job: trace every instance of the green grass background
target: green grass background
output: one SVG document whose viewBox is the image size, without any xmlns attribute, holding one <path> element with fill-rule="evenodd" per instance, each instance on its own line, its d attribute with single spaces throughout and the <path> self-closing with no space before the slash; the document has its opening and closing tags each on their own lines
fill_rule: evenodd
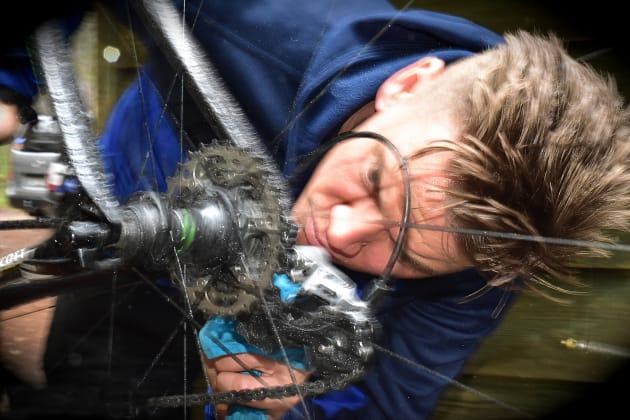
<svg viewBox="0 0 630 420">
<path fill-rule="evenodd" d="M 4 208 L 9 206 L 6 196 L 6 190 L 7 178 L 10 166 L 9 153 L 10 145 L 0 146 L 0 208 Z"/>
</svg>

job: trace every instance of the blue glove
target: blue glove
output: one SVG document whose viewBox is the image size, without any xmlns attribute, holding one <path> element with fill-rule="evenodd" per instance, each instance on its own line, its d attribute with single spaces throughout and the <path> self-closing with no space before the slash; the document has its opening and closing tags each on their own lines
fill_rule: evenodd
<svg viewBox="0 0 630 420">
<path fill-rule="evenodd" d="M 284 352 L 280 350 L 272 354 L 266 353 L 259 348 L 251 345 L 236 331 L 237 321 L 233 319 L 217 316 L 207 321 L 199 333 L 199 337 L 202 349 L 205 355 L 210 359 L 230 354 L 249 353 L 261 355 L 273 359 L 285 362 L 285 353 L 291 366 L 301 370 L 308 370 L 309 368 L 303 348 L 285 348 Z M 266 411 L 245 406 L 234 405 L 225 419 L 232 420 L 266 420 Z M 301 286 L 293 282 L 285 275 L 274 275 L 274 284 L 280 289 L 281 299 L 286 302 L 291 302 L 299 290 Z M 212 415 L 211 411 L 207 411 L 206 415 Z M 250 374 L 247 370 L 244 374 Z"/>
</svg>

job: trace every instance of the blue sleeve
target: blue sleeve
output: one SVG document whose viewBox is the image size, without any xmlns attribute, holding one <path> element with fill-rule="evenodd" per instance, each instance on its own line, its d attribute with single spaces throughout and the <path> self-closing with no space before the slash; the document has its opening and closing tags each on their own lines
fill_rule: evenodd
<svg viewBox="0 0 630 420">
<path fill-rule="evenodd" d="M 186 0 L 186 9 L 195 20 L 194 32 L 248 118 L 279 161 L 283 160 L 283 146 L 280 140 L 284 135 L 288 126 L 289 113 L 294 105 L 295 96 L 304 74 L 326 30 L 344 16 L 363 12 L 367 10 L 393 10 L 392 4 L 385 0 L 324 0 L 296 2 L 292 0 L 225 1 L 221 0 Z M 198 14 L 199 3 L 203 5 Z"/>
<path fill-rule="evenodd" d="M 342 390 L 330 392 L 324 395 L 306 398 L 305 404 L 311 418 L 342 419 L 391 419 L 394 412 L 398 418 L 428 419 L 444 391 L 460 373 L 469 357 L 473 355 L 483 340 L 498 324 L 506 311 L 502 310 L 499 317 L 495 313 L 498 308 L 513 301 L 514 294 L 495 289 L 471 301 L 462 302 L 463 288 L 473 292 L 475 287 L 482 284 L 472 271 L 446 277 L 447 280 L 454 279 L 451 290 L 442 296 L 440 290 L 427 294 L 425 289 L 418 294 L 413 290 L 405 290 L 404 294 L 391 297 L 386 308 L 379 316 L 382 326 L 383 335 L 378 344 L 387 350 L 377 352 L 377 359 L 362 380 Z M 303 406 L 297 405 L 283 420 L 305 418 Z M 441 279 L 416 280 L 414 283 L 423 283 L 422 288 L 436 282 L 449 283 Z"/>
<path fill-rule="evenodd" d="M 147 75 L 151 69 L 147 67 L 141 70 L 144 75 L 126 89 L 117 102 L 110 115 L 99 139 L 99 147 L 116 196 L 124 202 L 134 191 L 165 191 L 167 179 L 175 173 L 178 163 L 184 160 L 187 150 L 178 139 L 168 118 L 164 116 L 162 99 Z"/>
<path fill-rule="evenodd" d="M 26 53 L 25 49 L 20 55 L 15 57 L 15 61 L 13 61 L 11 66 L 0 68 L 0 85 L 9 89 L 19 94 L 30 102 L 37 94 L 41 83 L 35 76 L 29 58 L 21 55 Z"/>
</svg>

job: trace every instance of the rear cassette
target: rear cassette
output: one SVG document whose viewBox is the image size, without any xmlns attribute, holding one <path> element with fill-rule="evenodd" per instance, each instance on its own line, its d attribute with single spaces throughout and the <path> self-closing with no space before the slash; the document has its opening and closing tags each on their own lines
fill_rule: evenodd
<svg viewBox="0 0 630 420">
<path fill-rule="evenodd" d="M 206 202 L 220 200 L 231 214 L 232 226 L 224 226 L 235 231 L 232 243 L 224 244 L 236 251 L 227 253 L 236 257 L 219 261 L 201 258 L 208 263 L 200 263 L 200 253 L 212 251 L 196 248 L 192 250 L 178 250 L 178 261 L 171 265 L 171 270 L 181 282 L 192 303 L 200 310 L 209 315 L 234 316 L 251 311 L 263 292 L 272 288 L 273 273 L 286 270 L 281 265 L 293 233 L 288 218 L 289 210 L 284 203 L 283 191 L 272 178 L 272 173 L 263 161 L 249 155 L 246 151 L 231 147 L 211 145 L 202 147 L 199 151 L 190 154 L 189 159 L 180 165 L 176 174 L 168 182 L 167 195 L 171 208 L 179 208 L 203 214 Z"/>
</svg>

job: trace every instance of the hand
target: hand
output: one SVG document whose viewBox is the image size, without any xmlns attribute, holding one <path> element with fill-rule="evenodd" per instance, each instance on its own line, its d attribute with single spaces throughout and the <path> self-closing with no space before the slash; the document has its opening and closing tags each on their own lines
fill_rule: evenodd
<svg viewBox="0 0 630 420">
<path fill-rule="evenodd" d="M 260 388 L 264 387 L 286 385 L 296 383 L 302 383 L 308 379 L 311 373 L 290 367 L 285 364 L 266 357 L 249 353 L 240 353 L 236 355 L 223 356 L 211 359 L 203 358 L 212 389 L 219 392 Z M 279 419 L 300 400 L 299 395 L 282 399 L 267 399 L 259 401 L 245 401 L 239 404 L 264 410 L 273 419 Z M 227 405 L 221 404 L 215 407 L 216 412 L 219 419 L 224 419 L 228 411 Z M 243 366 L 236 361 L 235 357 L 251 370 L 260 372 L 260 376 L 256 377 L 248 374 L 243 374 Z"/>
<path fill-rule="evenodd" d="M 0 145 L 8 144 L 13 141 L 15 135 L 20 125 L 19 113 L 16 105 L 4 103 L 0 101 Z"/>
</svg>

